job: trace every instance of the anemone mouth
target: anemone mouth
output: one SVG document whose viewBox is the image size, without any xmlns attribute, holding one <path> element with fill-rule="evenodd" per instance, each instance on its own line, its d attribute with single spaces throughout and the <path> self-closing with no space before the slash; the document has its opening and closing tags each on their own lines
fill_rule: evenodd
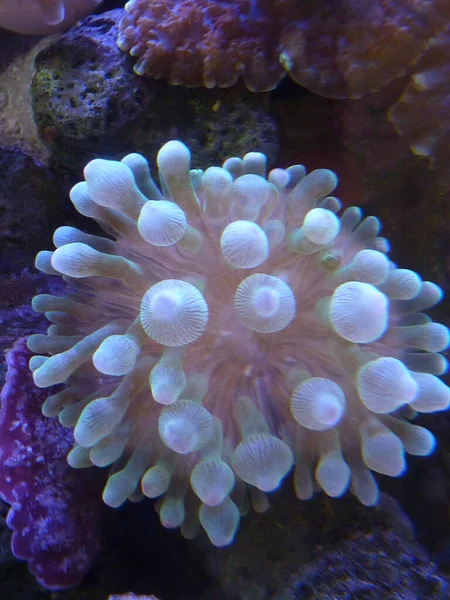
<svg viewBox="0 0 450 600">
<path fill-rule="evenodd" d="M 296 496 L 307 500 L 319 486 L 329 497 L 339 497 L 349 489 L 365 505 L 377 504 L 379 490 L 372 472 L 397 477 L 406 470 L 405 452 L 425 457 L 436 446 L 432 433 L 406 420 L 407 411 L 432 412 L 450 407 L 450 390 L 438 377 L 447 367 L 441 352 L 449 345 L 449 331 L 423 313 L 443 297 L 440 288 L 406 269 L 398 269 L 387 259 L 388 243 L 379 236 L 380 222 L 352 206 L 340 214 L 340 201 L 331 194 L 338 181 L 334 173 L 323 168 L 308 174 L 300 164 L 266 173 L 267 160 L 260 152 L 226 160 L 222 167 L 211 167 L 204 172 L 190 169 L 190 151 L 179 141 L 168 142 L 157 156 L 161 189 L 152 180 L 146 159 L 133 153 L 119 162 L 96 159 L 85 167 L 85 180 L 73 187 L 69 196 L 78 211 L 103 225 L 110 238 L 92 235 L 71 227 L 61 227 L 54 233 L 55 251 L 42 251 L 36 258 L 36 266 L 45 273 L 63 276 L 75 290 L 67 298 L 41 294 L 33 298 L 33 309 L 46 315 L 51 324 L 46 335 L 31 335 L 27 345 L 36 354 L 29 362 L 37 387 L 66 383 L 65 388 L 47 398 L 42 411 L 74 430 L 75 444 L 67 459 L 72 467 L 112 467 L 102 498 L 111 507 L 142 497 L 161 498 L 157 505 L 162 524 L 169 528 L 180 527 L 186 538 L 195 534 L 199 522 L 215 546 L 231 544 L 248 497 L 257 512 L 269 507 L 266 494 L 278 489 L 293 466 Z"/>
</svg>

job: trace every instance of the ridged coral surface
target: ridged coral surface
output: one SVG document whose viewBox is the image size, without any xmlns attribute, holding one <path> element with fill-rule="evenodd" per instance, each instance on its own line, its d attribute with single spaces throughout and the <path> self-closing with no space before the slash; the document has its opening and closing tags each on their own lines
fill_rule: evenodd
<svg viewBox="0 0 450 600">
<path fill-rule="evenodd" d="M 45 273 L 63 276 L 75 291 L 66 298 L 36 295 L 32 306 L 51 321 L 47 335 L 31 335 L 28 347 L 38 354 L 29 361 L 37 387 L 66 382 L 65 389 L 44 401 L 43 413 L 74 429 L 75 445 L 67 459 L 74 468 L 112 466 L 102 498 L 112 507 L 141 497 L 160 498 L 156 505 L 164 527 L 180 527 L 184 536 L 193 537 L 201 524 L 215 546 L 230 544 L 249 503 L 259 512 L 268 508 L 267 492 L 275 491 L 294 465 L 294 486 L 299 499 L 310 498 L 318 488 L 335 498 L 349 489 L 366 505 L 377 504 L 378 488 L 372 471 L 396 477 L 406 469 L 405 454 L 428 455 L 435 447 L 432 433 L 410 422 L 417 412 L 432 412 L 449 408 L 450 389 L 437 377 L 447 369 L 441 353 L 449 344 L 448 330 L 422 313 L 441 299 L 441 289 L 411 271 L 398 268 L 387 257 L 389 243 L 379 236 L 380 225 L 376 217 L 363 218 L 359 208 L 349 207 L 338 217 L 342 203 L 331 195 L 338 181 L 334 173 L 323 168 L 307 174 L 300 164 L 266 173 L 266 157 L 256 151 L 203 171 L 190 169 L 190 151 L 181 142 L 171 141 L 158 152 L 160 190 L 151 178 L 146 160 L 134 153 L 119 162 L 96 159 L 85 166 L 85 180 L 71 189 L 71 200 L 79 212 L 98 221 L 109 237 L 94 236 L 70 227 L 60 227 L 54 234 L 55 251 L 38 253 L 35 265 Z"/>
<path fill-rule="evenodd" d="M 445 189 L 449 187 L 448 164 L 448 157 L 450 146 L 450 81 L 448 76 L 450 61 L 450 23 L 446 29 L 429 44 L 426 50 L 415 65 L 415 72 L 398 102 L 390 110 L 389 116 L 398 130 L 409 142 L 413 152 L 421 156 L 429 157 L 433 167 L 444 173 L 443 182 Z"/>
<path fill-rule="evenodd" d="M 241 77 L 250 90 L 262 91 L 274 88 L 287 72 L 297 82 L 315 93 L 332 97 L 357 97 L 381 87 L 396 77 L 403 76 L 425 48 L 428 40 L 441 30 L 450 16 L 450 7 L 447 0 L 340 0 L 331 2 L 327 0 L 242 0 L 129 0 L 125 6 L 126 13 L 120 23 L 119 46 L 138 59 L 134 70 L 140 74 L 148 73 L 157 78 L 168 78 L 171 83 L 189 86 L 204 85 L 208 87 L 232 85 Z"/>
</svg>

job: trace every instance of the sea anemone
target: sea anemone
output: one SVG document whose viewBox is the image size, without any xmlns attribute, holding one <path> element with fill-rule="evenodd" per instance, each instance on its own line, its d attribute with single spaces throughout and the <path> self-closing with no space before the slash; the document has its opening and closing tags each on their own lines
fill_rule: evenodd
<svg viewBox="0 0 450 600">
<path fill-rule="evenodd" d="M 139 154 L 130 154 L 120 162 L 96 159 L 85 166 L 85 180 L 72 187 L 70 197 L 78 212 L 99 222 L 109 238 L 85 233 L 72 227 L 60 227 L 54 234 L 55 251 L 39 252 L 35 266 L 45 273 L 63 276 L 74 291 L 66 297 L 39 295 L 33 299 L 34 310 L 45 313 L 51 324 L 46 335 L 31 335 L 27 345 L 38 354 L 29 361 L 38 388 L 64 383 L 67 387 L 45 399 L 43 413 L 74 429 L 75 444 L 67 458 L 72 467 L 111 467 L 102 499 L 115 508 L 128 499 L 155 498 L 162 524 L 169 528 L 180 527 L 186 538 L 196 535 L 200 523 L 215 546 L 229 545 L 250 502 L 257 512 L 268 508 L 267 493 L 276 489 L 295 464 L 294 485 L 298 498 L 307 500 L 317 488 L 336 498 L 349 488 L 364 505 L 375 505 L 379 491 L 372 471 L 396 477 L 405 471 L 405 453 L 428 456 L 436 442 L 429 430 L 409 422 L 416 412 L 444 411 L 450 404 L 450 389 L 437 377 L 447 369 L 441 353 L 449 344 L 448 328 L 434 322 L 422 312 L 441 300 L 441 289 L 412 271 L 398 268 L 387 257 L 389 243 L 379 236 L 380 222 L 374 217 L 363 218 L 360 208 L 350 206 L 338 217 L 342 203 L 331 195 L 338 182 L 335 173 L 321 168 L 308 174 L 300 164 L 266 173 L 266 156 L 257 152 L 226 160 L 223 166 L 190 171 L 190 151 L 180 140 L 163 145 L 157 156 L 161 192 L 151 178 L 147 161 Z"/>
</svg>

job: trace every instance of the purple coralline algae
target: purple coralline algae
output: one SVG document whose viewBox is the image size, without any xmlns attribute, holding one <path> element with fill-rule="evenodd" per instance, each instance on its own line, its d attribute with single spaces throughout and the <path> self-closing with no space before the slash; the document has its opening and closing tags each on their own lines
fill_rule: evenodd
<svg viewBox="0 0 450 600">
<path fill-rule="evenodd" d="M 13 530 L 12 551 L 16 557 L 27 560 L 30 569 L 42 586 L 55 590 L 74 586 L 82 581 L 99 549 L 101 524 L 102 504 L 95 499 L 99 497 L 98 471 L 93 479 L 91 472 L 71 470 L 66 460 L 66 455 L 73 443 L 72 431 L 63 428 L 56 420 L 47 419 L 42 415 L 41 406 L 49 392 L 35 388 L 28 366 L 31 354 L 26 345 L 26 338 L 22 338 L 7 352 L 6 359 L 8 367 L 5 384 L 1 392 L 0 425 L 0 497 L 11 506 L 7 519 L 8 526 Z"/>
</svg>

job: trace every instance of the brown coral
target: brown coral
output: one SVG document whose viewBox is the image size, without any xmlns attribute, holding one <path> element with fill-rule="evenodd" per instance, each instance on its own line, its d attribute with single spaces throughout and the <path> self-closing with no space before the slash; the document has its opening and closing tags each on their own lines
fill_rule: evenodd
<svg viewBox="0 0 450 600">
<path fill-rule="evenodd" d="M 450 15 L 450 4 L 445 0 L 341 0 L 331 3 L 327 0 L 308 0 L 296 8 L 292 21 L 283 28 L 279 45 L 282 60 L 286 62 L 286 67 L 294 80 L 314 93 L 335 98 L 358 98 L 369 92 L 377 90 L 395 78 L 404 74 L 420 55 L 427 43 L 444 25 L 445 21 Z"/>
<path fill-rule="evenodd" d="M 450 80 L 448 74 L 450 62 L 450 26 L 432 41 L 415 66 L 415 72 L 401 97 L 391 110 L 389 116 L 395 125 L 399 133 L 405 136 L 415 154 L 430 158 L 431 166 L 440 170 L 447 167 L 450 148 Z"/>
<path fill-rule="evenodd" d="M 279 50 L 273 41 L 279 35 L 280 25 L 278 18 L 274 18 L 272 0 L 262 0 L 260 9 L 251 11 L 251 0 L 237 0 L 233 3 L 217 2 L 205 0 L 132 0 L 125 5 L 126 13 L 121 22 L 118 40 L 119 47 L 138 58 L 135 69 L 138 74 L 150 74 L 156 78 L 168 78 L 170 83 L 188 86 L 229 87 L 242 77 L 250 90 L 257 91 L 273 89 L 286 73 L 278 60 Z"/>
<path fill-rule="evenodd" d="M 256 91 L 272 90 L 287 72 L 299 83 L 315 93 L 333 97 L 359 97 L 404 74 L 422 52 L 428 40 L 438 33 L 450 15 L 450 3 L 446 0 L 341 0 L 331 3 L 327 0 L 306 0 L 300 3 L 289 0 L 262 0 L 256 3 L 249 0 L 237 0 L 232 3 L 209 0 L 130 0 L 125 7 L 127 12 L 120 25 L 119 46 L 138 58 L 135 70 L 140 74 L 148 73 L 157 78 L 168 78 L 171 83 L 189 86 L 228 87 L 242 77 L 249 89 Z"/>
<path fill-rule="evenodd" d="M 119 46 L 138 59 L 134 69 L 139 74 L 147 73 L 157 78 L 167 78 L 170 83 L 188 86 L 228 87 L 241 78 L 251 91 L 272 90 L 286 74 L 315 94 L 335 98 L 358 98 L 378 90 L 393 80 L 413 74 L 411 81 L 390 114 L 399 132 L 407 138 L 414 152 L 429 157 L 435 167 L 442 169 L 449 143 L 450 91 L 445 75 L 450 59 L 450 34 L 447 28 L 450 21 L 450 2 L 446 0 L 307 0 L 298 3 L 293 0 L 237 0 L 231 3 L 219 0 L 130 0 L 126 5 L 126 13 L 120 24 Z"/>
</svg>

